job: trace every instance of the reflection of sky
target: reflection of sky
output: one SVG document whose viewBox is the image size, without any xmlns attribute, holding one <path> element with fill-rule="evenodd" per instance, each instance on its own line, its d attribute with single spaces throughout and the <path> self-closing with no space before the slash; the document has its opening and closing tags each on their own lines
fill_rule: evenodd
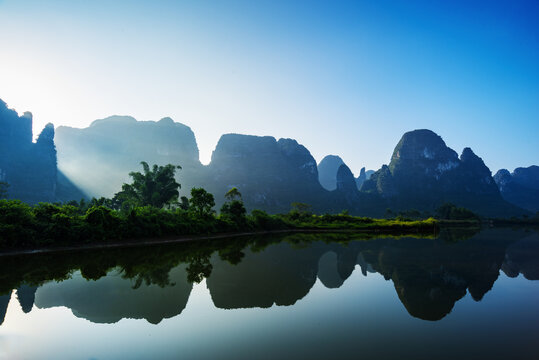
<svg viewBox="0 0 539 360">
<path fill-rule="evenodd" d="M 328 358 L 345 357 L 356 358 L 360 356 L 383 358 L 405 357 L 420 348 L 426 356 L 431 355 L 435 358 L 450 358 L 471 356 L 478 349 L 490 349 L 493 355 L 511 357 L 508 352 L 517 349 L 532 351 L 539 325 L 539 309 L 536 304 L 539 294 L 537 283 L 523 278 L 508 278 L 502 273 L 490 292 L 479 302 L 475 302 L 469 295 L 457 302 L 452 312 L 440 321 L 430 322 L 411 317 L 400 302 L 391 281 L 386 281 L 378 274 L 369 274 L 364 278 L 358 267 L 339 289 L 327 289 L 318 280 L 307 296 L 292 306 L 255 309 L 222 310 L 214 307 L 204 282 L 194 287 L 185 310 L 180 315 L 153 325 L 144 320 L 124 319 L 113 325 L 97 324 L 74 317 L 67 308 L 35 309 L 25 315 L 13 295 L 4 324 L 0 328 L 1 349 L 0 358 L 94 358 L 98 359 L 143 358 L 176 358 L 199 359 L 232 358 Z"/>
<path fill-rule="evenodd" d="M 317 160 L 329 153 L 340 154 L 356 174 L 362 166 L 375 169 L 389 160 L 392 150 L 403 132 L 417 128 L 430 128 L 438 133 L 458 152 L 470 145 L 494 171 L 501 167 L 513 168 L 537 163 L 539 103 L 539 6 L 537 1 L 411 1 L 398 0 L 325 2 L 319 1 L 115 1 L 7 0 L 0 2 L 0 97 L 20 112 L 30 110 L 35 113 L 35 130 L 39 131 L 46 122 L 86 127 L 92 120 L 114 114 L 128 114 L 144 120 L 169 116 L 192 127 L 197 136 L 203 161 L 207 162 L 219 136 L 224 133 L 234 132 L 295 138 L 310 149 Z"/>
</svg>

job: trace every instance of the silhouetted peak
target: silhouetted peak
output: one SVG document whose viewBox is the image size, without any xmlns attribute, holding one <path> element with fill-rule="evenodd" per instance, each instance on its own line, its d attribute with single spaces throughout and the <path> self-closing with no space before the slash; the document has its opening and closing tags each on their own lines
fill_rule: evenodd
<svg viewBox="0 0 539 360">
<path fill-rule="evenodd" d="M 50 144 L 54 145 L 53 140 L 54 142 L 54 137 L 55 133 L 54 126 L 52 123 L 48 123 L 44 128 L 38 137 L 36 143 L 41 144 Z"/>
<path fill-rule="evenodd" d="M 337 190 L 342 191 L 357 191 L 357 187 L 354 176 L 349 168 L 343 163 L 339 168 L 337 172 L 336 179 L 336 186 Z"/>
<path fill-rule="evenodd" d="M 483 163 L 482 159 L 475 154 L 472 150 L 471 148 L 467 147 L 465 148 L 464 148 L 462 153 L 460 157 L 460 160 L 463 162 L 479 162 Z"/>
<path fill-rule="evenodd" d="M 400 160 L 416 160 L 420 159 L 429 160 L 446 160 L 450 159 L 455 160 L 457 159 L 457 155 L 454 151 L 447 147 L 442 138 L 431 130 L 422 129 L 420 130 L 416 130 L 405 133 L 395 148 L 392 158 L 392 162 Z"/>
<path fill-rule="evenodd" d="M 310 152 L 302 145 L 298 143 L 295 139 L 286 138 L 282 138 L 277 141 L 277 143 L 283 153 L 287 156 L 301 154 L 299 155 L 304 155 L 308 154 L 310 157 Z M 312 165 L 316 166 L 316 162 Z"/>
<path fill-rule="evenodd" d="M 215 149 L 212 154 L 212 163 L 213 161 L 222 157 L 245 157 L 278 152 L 277 143 L 275 138 L 270 136 L 261 136 L 245 135 L 232 133 L 222 135 L 219 140 Z"/>
</svg>

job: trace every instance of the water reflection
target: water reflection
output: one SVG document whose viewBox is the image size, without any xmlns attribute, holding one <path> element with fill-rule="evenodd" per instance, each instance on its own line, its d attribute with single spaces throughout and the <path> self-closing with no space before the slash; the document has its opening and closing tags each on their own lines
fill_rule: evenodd
<svg viewBox="0 0 539 360">
<path fill-rule="evenodd" d="M 35 300 L 35 305 L 39 308 L 49 308 L 57 306 L 64 306 L 70 308 L 75 316 L 84 318 L 95 323 L 115 323 L 123 318 L 144 319 L 151 323 L 156 324 L 165 318 L 169 318 L 180 314 L 186 305 L 193 285 L 187 281 L 187 275 L 184 264 L 171 270 L 170 274 L 171 282 L 162 287 L 158 285 L 148 283 L 138 284 L 136 280 L 123 278 L 115 270 L 106 276 L 94 281 L 87 281 L 78 273 L 68 280 L 59 283 L 53 282 L 45 284 L 38 289 Z"/>
<path fill-rule="evenodd" d="M 475 301 L 480 301 L 492 288 L 502 269 L 510 278 L 522 274 L 528 280 L 539 280 L 539 236 L 534 230 L 488 229 L 483 231 L 455 231 L 442 233 L 437 239 L 419 238 L 393 238 L 359 239 L 352 235 L 300 234 L 276 237 L 241 238 L 174 246 L 94 251 L 81 254 L 63 254 L 2 258 L 0 265 L 0 325 L 3 320 L 14 289 L 22 310 L 27 314 L 34 306 L 41 308 L 64 306 L 71 309 L 74 315 L 98 323 L 114 323 L 124 318 L 143 319 L 155 324 L 166 318 L 177 316 L 185 309 L 193 284 L 205 278 L 214 306 L 225 309 L 252 308 L 267 308 L 274 305 L 289 306 L 308 295 L 318 278 L 327 289 L 340 288 L 357 268 L 366 276 L 370 273 L 378 273 L 393 283 L 398 297 L 410 315 L 423 320 L 440 320 L 450 313 L 456 303 L 468 292 Z"/>
</svg>

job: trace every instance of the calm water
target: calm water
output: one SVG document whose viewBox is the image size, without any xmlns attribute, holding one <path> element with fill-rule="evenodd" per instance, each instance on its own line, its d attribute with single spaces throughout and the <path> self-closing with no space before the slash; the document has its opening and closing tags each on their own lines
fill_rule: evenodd
<svg viewBox="0 0 539 360">
<path fill-rule="evenodd" d="M 278 358 L 347 359 L 367 358 L 388 359 L 539 359 L 539 237 L 537 232 L 527 230 L 489 229 L 478 233 L 451 231 L 436 239 L 394 238 L 362 239 L 340 235 L 300 235 L 222 240 L 202 243 L 79 253 L 0 258 L 0 359 L 273 359 Z"/>
</svg>

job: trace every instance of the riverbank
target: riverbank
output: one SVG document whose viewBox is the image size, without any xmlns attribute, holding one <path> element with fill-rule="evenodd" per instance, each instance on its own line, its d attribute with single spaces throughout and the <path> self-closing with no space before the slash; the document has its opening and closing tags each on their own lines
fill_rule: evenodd
<svg viewBox="0 0 539 360">
<path fill-rule="evenodd" d="M 434 227 L 428 231 L 424 231 L 427 229 L 394 227 L 376 228 L 369 228 L 306 228 L 275 230 L 257 231 L 226 233 L 221 233 L 202 235 L 189 235 L 171 238 L 150 238 L 128 239 L 119 241 L 90 243 L 66 246 L 52 246 L 37 248 L 28 248 L 8 249 L 0 250 L 0 258 L 10 256 L 69 252 L 90 250 L 113 249 L 127 247 L 137 247 L 157 245 L 176 244 L 201 241 L 207 241 L 255 236 L 286 234 L 341 234 L 356 235 L 356 237 L 365 239 L 383 236 L 388 236 L 401 237 L 405 236 L 420 237 L 435 237 L 439 231 L 439 227 Z"/>
<path fill-rule="evenodd" d="M 73 206 L 42 203 L 32 207 L 19 201 L 0 200 L 0 252 L 21 251 L 34 251 L 52 248 L 56 249 L 63 248 L 72 249 L 117 246 L 143 242 L 152 243 L 167 241 L 190 241 L 202 238 L 239 236 L 275 232 L 298 231 L 352 231 L 396 233 L 432 233 L 438 231 L 438 221 L 432 218 L 417 221 L 397 219 L 377 219 L 339 214 L 316 215 L 304 212 L 294 212 L 272 215 L 256 210 L 247 215 L 243 212 L 228 214 L 202 213 L 190 210 L 157 208 L 149 206 L 135 207 L 127 211 L 120 211 L 101 206 L 92 206 L 86 210 Z"/>
</svg>

